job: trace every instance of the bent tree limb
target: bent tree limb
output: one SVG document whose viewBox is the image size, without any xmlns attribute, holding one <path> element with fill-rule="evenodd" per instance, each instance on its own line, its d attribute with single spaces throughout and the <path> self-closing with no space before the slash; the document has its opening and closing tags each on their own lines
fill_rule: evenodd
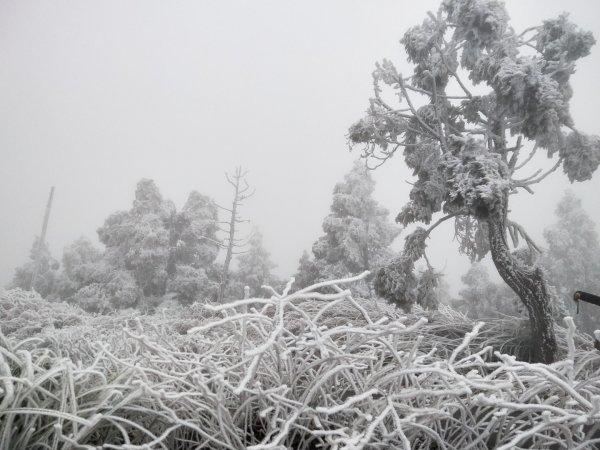
<svg viewBox="0 0 600 450">
<path fill-rule="evenodd" d="M 506 239 L 505 224 L 505 218 L 494 217 L 487 220 L 490 246 L 493 261 L 501 277 L 519 297 L 527 309 L 529 317 L 531 336 L 531 347 L 533 361 L 549 364 L 556 360 L 558 348 L 554 330 L 554 322 L 551 311 L 550 299 L 543 273 L 538 267 L 526 266 L 511 255 Z"/>
</svg>

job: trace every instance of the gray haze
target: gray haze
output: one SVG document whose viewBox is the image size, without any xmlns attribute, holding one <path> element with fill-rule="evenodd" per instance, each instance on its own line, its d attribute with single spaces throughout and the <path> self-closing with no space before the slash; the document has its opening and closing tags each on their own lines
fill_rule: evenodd
<svg viewBox="0 0 600 450">
<path fill-rule="evenodd" d="M 293 275 L 303 249 L 309 249 L 321 232 L 321 221 L 328 212 L 333 185 L 349 170 L 358 152 L 348 153 L 345 135 L 350 124 L 362 116 L 371 95 L 371 74 L 375 61 L 388 57 L 408 74 L 399 40 L 408 27 L 422 22 L 427 10 L 436 10 L 439 0 L 315 1 L 125 1 L 0 0 L 0 237 L 0 284 L 8 283 L 15 267 L 26 261 L 35 234 L 39 234 L 49 187 L 57 187 L 47 238 L 54 257 L 60 259 L 63 248 L 82 234 L 96 240 L 96 231 L 110 213 L 130 207 L 136 183 L 141 177 L 154 178 L 163 195 L 181 207 L 191 190 L 197 190 L 227 205 L 231 193 L 222 173 L 239 164 L 249 170 L 248 180 L 258 193 L 247 202 L 244 212 L 261 230 L 281 276 Z M 517 31 L 568 10 L 573 21 L 600 37 L 600 4 L 595 0 L 548 1 L 508 0 L 507 5 Z M 572 113 L 579 130 L 600 135 L 600 88 L 598 84 L 600 46 L 596 46 L 573 78 Z M 541 231 L 554 220 L 554 206 L 569 184 L 559 171 L 538 186 L 534 203 L 522 194 L 513 204 L 513 216 L 541 241 Z M 375 172 L 378 199 L 395 215 L 408 197 L 410 176 L 399 156 Z M 457 256 L 450 226 L 437 231 L 429 246 L 433 264 L 447 273 L 453 287 L 468 265 L 466 257 Z M 600 172 L 594 181 L 573 186 L 596 223 L 600 221 L 597 197 L 600 186 Z"/>
</svg>

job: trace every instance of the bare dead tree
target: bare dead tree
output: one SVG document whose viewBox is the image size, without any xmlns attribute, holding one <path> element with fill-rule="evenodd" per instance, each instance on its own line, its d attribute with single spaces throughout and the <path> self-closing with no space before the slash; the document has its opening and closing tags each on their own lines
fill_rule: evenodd
<svg viewBox="0 0 600 450">
<path fill-rule="evenodd" d="M 229 213 L 229 221 L 219 222 L 219 230 L 227 235 L 222 242 L 222 247 L 226 249 L 226 254 L 222 269 L 218 297 L 219 302 L 223 301 L 225 290 L 230 280 L 230 271 L 229 269 L 233 255 L 244 253 L 244 251 L 238 250 L 245 246 L 248 242 L 249 237 L 241 238 L 236 238 L 237 225 L 248 221 L 240 217 L 239 210 L 240 206 L 244 206 L 242 202 L 252 196 L 255 192 L 248 184 L 245 178 L 247 171 L 242 171 L 242 167 L 237 166 L 233 177 L 225 172 L 225 177 L 234 190 L 234 194 L 231 208 L 226 208 L 219 205 L 219 208 Z"/>
</svg>

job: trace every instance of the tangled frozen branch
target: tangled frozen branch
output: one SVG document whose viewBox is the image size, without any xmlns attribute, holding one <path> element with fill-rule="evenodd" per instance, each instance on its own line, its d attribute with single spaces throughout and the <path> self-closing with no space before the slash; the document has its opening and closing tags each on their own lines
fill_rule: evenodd
<svg viewBox="0 0 600 450">
<path fill-rule="evenodd" d="M 331 448 L 335 449 L 416 448 L 474 449 L 527 447 L 544 448 L 558 443 L 571 448 L 600 439 L 600 357 L 576 345 L 573 320 L 567 320 L 568 330 L 563 332 L 565 359 L 549 366 L 524 362 L 502 353 L 491 335 L 497 334 L 497 324 L 472 323 L 448 309 L 428 318 L 402 314 L 389 305 L 352 298 L 351 290 L 342 288 L 365 276 L 322 283 L 291 293 L 291 286 L 269 299 L 246 299 L 225 304 L 202 306 L 206 317 L 179 340 L 165 338 L 161 328 L 170 326 L 166 321 L 153 331 L 143 320 L 128 321 L 120 339 L 127 345 L 119 348 L 114 341 L 95 344 L 93 362 L 78 365 L 35 340 L 24 346 L 9 338 L 0 338 L 0 448 L 181 449 L 204 447 L 228 449 Z M 151 334 L 163 336 L 168 345 Z"/>
</svg>

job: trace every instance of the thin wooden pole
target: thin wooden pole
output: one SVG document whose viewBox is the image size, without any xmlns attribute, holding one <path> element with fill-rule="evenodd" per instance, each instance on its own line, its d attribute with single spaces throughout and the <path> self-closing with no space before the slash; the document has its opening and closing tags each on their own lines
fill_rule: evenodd
<svg viewBox="0 0 600 450">
<path fill-rule="evenodd" d="M 52 185 L 46 207 L 42 229 L 41 235 L 39 239 L 35 262 L 34 269 L 31 280 L 30 290 L 33 290 L 37 276 L 39 272 L 39 268 L 41 260 L 41 255 L 45 239 L 50 212 L 52 204 L 55 187 Z"/>
</svg>

